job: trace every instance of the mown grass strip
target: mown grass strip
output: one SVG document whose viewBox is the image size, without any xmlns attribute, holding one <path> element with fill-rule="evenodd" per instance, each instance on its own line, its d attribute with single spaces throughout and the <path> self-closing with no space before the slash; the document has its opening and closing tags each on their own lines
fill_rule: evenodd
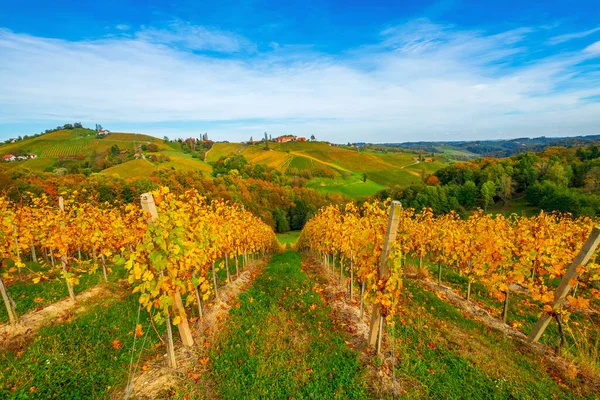
<svg viewBox="0 0 600 400">
<path fill-rule="evenodd" d="M 122 388 L 126 383 L 138 309 L 138 294 L 130 294 L 126 288 L 113 287 L 117 292 L 107 296 L 90 299 L 82 304 L 89 308 L 87 312 L 64 323 L 59 322 L 40 329 L 32 342 L 21 349 L 0 350 L 0 398 L 23 399 L 77 399 L 108 398 L 117 387 Z M 144 354 L 149 355 L 155 353 L 158 338 L 152 330 L 148 335 Z M 148 326 L 148 314 L 143 310 L 139 319 L 145 330 L 153 328 Z M 139 337 L 136 343 L 138 351 L 142 344 Z"/>
<path fill-rule="evenodd" d="M 522 351 L 519 346 L 501 333 L 488 329 L 476 320 L 466 317 L 452 305 L 419 286 L 417 282 L 406 280 L 405 285 L 408 291 L 403 312 L 395 329 L 395 339 L 398 362 L 395 369 L 405 396 L 412 397 L 471 399 L 505 399 L 509 398 L 528 399 L 552 399 L 595 398 L 592 393 L 574 393 L 559 379 L 550 374 L 538 356 Z"/>
<path fill-rule="evenodd" d="M 328 398 L 367 398 L 365 377 L 356 353 L 346 345 L 344 333 L 333 324 L 329 316 L 331 311 L 322 301 L 318 293 L 312 290 L 313 284 L 301 270 L 299 253 L 291 252 L 275 255 L 267 265 L 265 270 L 239 299 L 239 306 L 231 309 L 226 331 L 218 339 L 211 354 L 214 379 L 223 398 Z"/>
</svg>

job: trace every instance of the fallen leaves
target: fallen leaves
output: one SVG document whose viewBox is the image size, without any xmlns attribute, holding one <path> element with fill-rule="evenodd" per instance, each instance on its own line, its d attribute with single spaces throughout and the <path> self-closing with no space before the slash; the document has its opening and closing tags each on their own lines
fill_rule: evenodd
<svg viewBox="0 0 600 400">
<path fill-rule="evenodd" d="M 135 332 L 135 336 L 138 337 L 144 336 L 143 335 L 143 328 L 141 324 L 137 324 Z"/>
</svg>

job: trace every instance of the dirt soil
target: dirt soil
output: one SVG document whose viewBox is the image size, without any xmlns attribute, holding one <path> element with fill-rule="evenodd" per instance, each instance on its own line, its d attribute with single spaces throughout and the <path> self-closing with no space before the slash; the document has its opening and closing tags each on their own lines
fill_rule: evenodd
<svg viewBox="0 0 600 400">
<path fill-rule="evenodd" d="M 76 295 L 76 301 L 74 302 L 69 298 L 54 303 L 39 310 L 30 312 L 19 317 L 18 323 L 14 325 L 6 324 L 0 325 L 0 348 L 10 348 L 23 346 L 29 340 L 30 340 L 41 327 L 48 325 L 59 320 L 62 322 L 69 319 L 74 315 L 80 314 L 86 310 L 85 301 L 94 297 L 113 295 L 107 286 L 100 285 Z"/>
</svg>

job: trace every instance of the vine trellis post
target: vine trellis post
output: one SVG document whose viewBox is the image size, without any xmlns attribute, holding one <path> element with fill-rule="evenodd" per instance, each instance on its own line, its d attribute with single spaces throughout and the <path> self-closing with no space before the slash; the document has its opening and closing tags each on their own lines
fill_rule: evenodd
<svg viewBox="0 0 600 400">
<path fill-rule="evenodd" d="M 600 227 L 595 226 L 588 237 L 582 248 L 565 274 L 554 295 L 553 310 L 561 309 L 564 304 L 566 296 L 572 288 L 570 283 L 572 279 L 577 279 L 579 275 L 578 267 L 587 263 L 600 243 Z M 527 338 L 531 342 L 536 342 L 540 339 L 551 320 L 553 316 L 544 312 Z"/>
<path fill-rule="evenodd" d="M 391 249 L 396 239 L 400 216 L 402 208 L 400 201 L 393 201 L 390 206 L 385 240 L 380 259 L 378 273 L 378 281 L 387 281 L 389 273 L 389 266 L 388 262 Z M 381 350 L 381 338 L 383 329 L 383 325 L 385 317 L 382 312 L 381 304 L 374 304 L 372 309 L 369 336 L 369 345 L 376 348 L 378 355 Z"/>
<path fill-rule="evenodd" d="M 179 290 L 175 290 L 177 291 L 172 295 L 174 303 L 173 304 L 173 312 L 180 317 L 180 323 L 177 325 L 183 344 L 188 347 L 193 347 L 194 342 Z M 151 223 L 158 219 L 158 214 L 153 195 L 150 193 L 145 193 L 141 195 L 141 203 L 142 209 L 150 214 L 150 218 L 148 219 L 148 223 Z M 171 320 L 169 316 L 166 316 L 166 320 L 168 335 L 168 350 L 169 360 L 171 367 L 175 368 L 176 364 L 173 341 L 171 331 Z"/>
</svg>

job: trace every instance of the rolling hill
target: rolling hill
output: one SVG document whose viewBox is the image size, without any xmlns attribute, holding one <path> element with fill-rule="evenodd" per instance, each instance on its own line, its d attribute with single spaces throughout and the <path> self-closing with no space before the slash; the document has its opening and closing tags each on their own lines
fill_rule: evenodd
<svg viewBox="0 0 600 400">
<path fill-rule="evenodd" d="M 415 161 L 416 154 L 412 152 L 390 151 L 379 149 L 359 149 L 347 146 L 334 145 L 324 142 L 304 142 L 270 143 L 270 150 L 265 150 L 262 144 L 250 145 L 243 143 L 214 143 L 212 147 L 204 156 L 204 161 L 188 152 L 184 152 L 179 142 L 169 142 L 147 135 L 128 133 L 111 133 L 102 138 L 98 138 L 95 131 L 88 129 L 70 129 L 57 131 L 13 143 L 0 145 L 0 154 L 36 154 L 38 158 L 15 162 L 3 163 L 4 167 L 10 169 L 20 168 L 51 171 L 66 160 L 73 159 L 96 161 L 107 157 L 117 147 L 120 153 L 127 155 L 102 167 L 100 173 L 123 178 L 148 177 L 155 171 L 164 168 L 180 170 L 199 170 L 209 177 L 212 173 L 212 164 L 221 158 L 234 154 L 242 154 L 250 163 L 265 165 L 292 176 L 297 175 L 308 179 L 307 186 L 324 193 L 335 193 L 358 199 L 390 186 L 405 186 L 421 182 L 423 173 L 430 174 L 449 163 L 447 156 L 439 155 L 430 163 Z M 133 154 L 150 145 L 155 145 L 151 153 L 141 151 L 143 157 L 134 159 Z"/>
</svg>

